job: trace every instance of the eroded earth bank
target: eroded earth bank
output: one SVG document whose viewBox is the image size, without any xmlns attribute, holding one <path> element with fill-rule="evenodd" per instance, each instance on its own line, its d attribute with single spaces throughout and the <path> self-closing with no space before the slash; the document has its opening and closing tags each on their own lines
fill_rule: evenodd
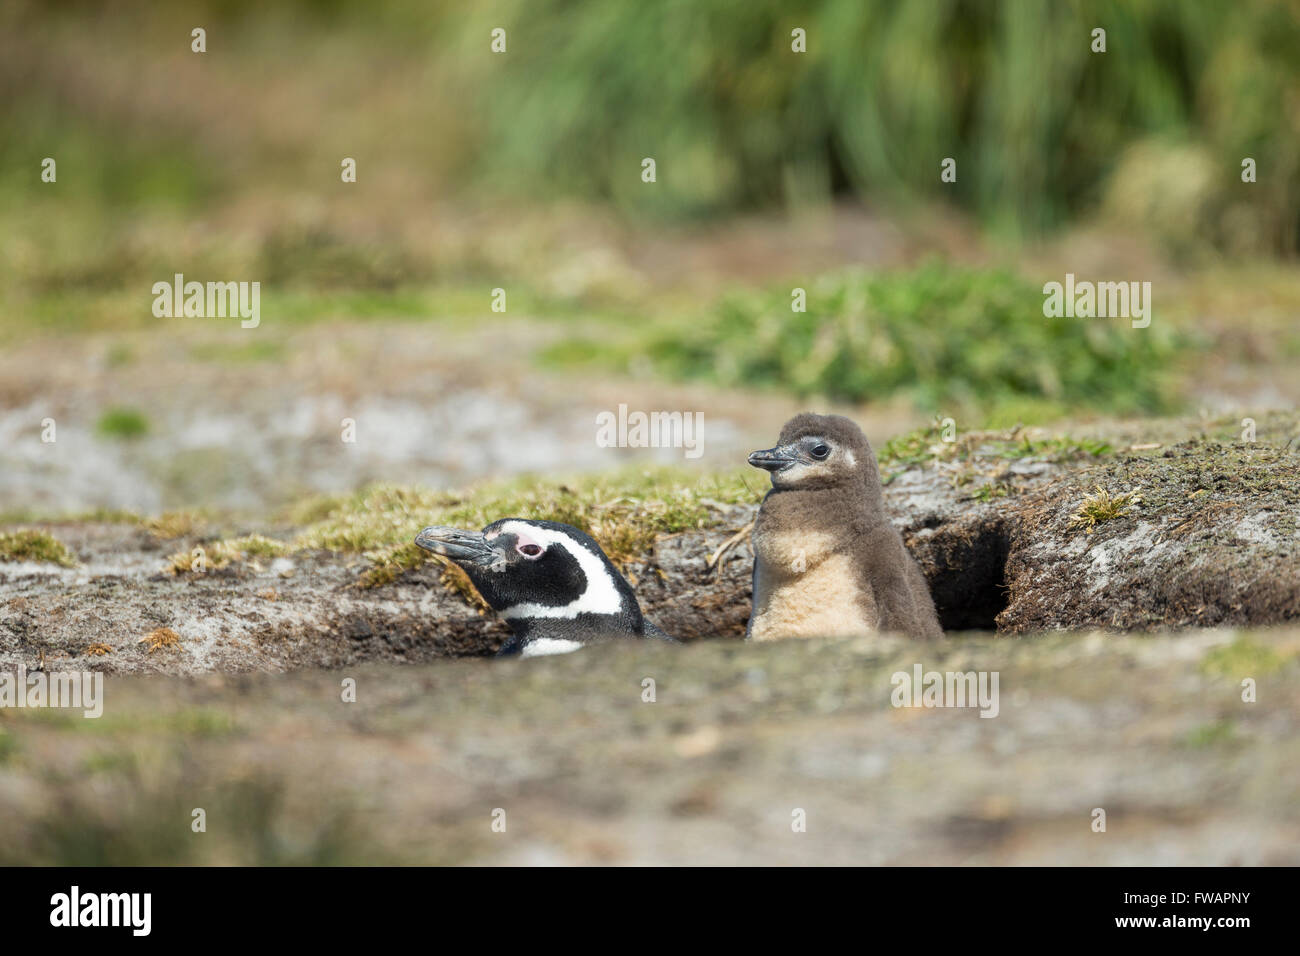
<svg viewBox="0 0 1300 956">
<path fill-rule="evenodd" d="M 1171 422 L 1073 439 L 1025 432 L 968 435 L 950 444 L 926 428 L 881 450 L 889 510 L 929 577 L 950 637 L 930 644 L 891 638 L 747 645 L 740 640 L 749 607 L 748 501 L 706 501 L 692 530 L 648 536 L 623 559 L 651 616 L 688 645 L 608 645 L 553 659 L 489 660 L 503 633 L 437 562 L 402 564 L 401 555 L 300 547 L 295 527 L 239 528 L 245 548 L 181 522 L 75 521 L 21 526 L 62 546 L 0 561 L 0 670 L 104 671 L 104 716 L 91 721 L 69 711 L 0 709 L 0 862 L 911 863 L 1300 864 L 1300 575 L 1294 418 L 1263 419 L 1255 442 L 1241 440 L 1235 423 Z M 996 718 L 970 708 L 893 707 L 895 674 L 925 671 L 998 674 Z M 175 560 L 198 546 L 224 558 L 202 574 Z M 206 811 L 207 833 L 190 829 L 195 808 Z"/>
</svg>

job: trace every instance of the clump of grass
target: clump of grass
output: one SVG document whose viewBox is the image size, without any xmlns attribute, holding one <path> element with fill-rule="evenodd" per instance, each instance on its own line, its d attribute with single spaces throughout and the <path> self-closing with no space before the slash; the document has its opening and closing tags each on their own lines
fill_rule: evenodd
<svg viewBox="0 0 1300 956">
<path fill-rule="evenodd" d="M 162 648 L 172 648 L 179 647 L 181 640 L 179 635 L 172 628 L 160 627 L 139 639 L 138 643 L 145 643 L 150 654 Z"/>
<path fill-rule="evenodd" d="M 938 419 L 928 425 L 889 439 L 877 454 L 878 463 L 886 483 L 899 472 L 928 462 L 947 459 L 958 453 L 957 443 L 943 440 L 943 427 Z"/>
<path fill-rule="evenodd" d="M 1101 457 L 1112 453 L 1114 449 L 1108 443 L 1092 439 L 1058 435 L 1035 440 L 1019 425 L 1005 432 L 975 430 L 955 433 L 946 441 L 944 424 L 938 418 L 932 423 L 888 440 L 877 455 L 883 483 L 888 484 L 908 469 L 929 463 L 948 462 L 969 463 L 981 459 L 1019 460 L 1034 458 L 1054 463 Z"/>
<path fill-rule="evenodd" d="M 297 516 L 314 515 L 317 520 L 294 541 L 294 548 L 365 553 L 374 566 L 362 578 L 362 585 L 384 585 L 428 559 L 412 542 L 418 530 L 432 523 L 477 529 L 499 519 L 514 516 L 568 523 L 592 535 L 617 565 L 642 557 L 658 535 L 712 526 L 722 521 L 729 505 L 758 501 L 761 493 L 752 477 L 742 472 L 714 475 L 702 481 L 691 472 L 676 469 L 630 470 L 557 483 L 528 478 L 484 485 L 469 491 L 433 491 L 380 484 L 353 495 L 307 501 L 294 510 Z M 448 569 L 443 576 L 449 585 L 467 595 L 473 592 L 467 580 L 460 581 L 456 570 Z"/>
<path fill-rule="evenodd" d="M 838 173 L 860 197 L 951 202 L 1012 235 L 1030 235 L 1085 213 L 1121 169 L 1134 162 L 1147 173 L 1119 192 L 1130 218 L 1180 232 L 1184 244 L 1210 214 L 1229 205 L 1229 192 L 1190 164 L 1188 154 L 1218 160 L 1263 151 L 1258 168 L 1277 169 L 1281 183 L 1258 182 L 1264 192 L 1230 201 L 1248 225 L 1235 230 L 1218 222 L 1228 248 L 1241 230 L 1279 252 L 1294 252 L 1300 211 L 1293 190 L 1300 131 L 1279 128 L 1268 106 L 1286 101 L 1300 47 L 1290 9 L 1284 4 L 935 4 L 918 16 L 916 5 L 833 0 L 815 4 L 751 2 L 743 18 L 713 4 L 641 5 L 612 14 L 602 6 L 542 0 L 513 6 L 513 25 L 523 35 L 548 39 L 510 52 L 519 69 L 503 71 L 481 57 L 467 62 L 467 86 L 490 137 L 475 169 L 484 175 L 610 199 L 630 209 L 700 215 L 782 199 L 791 205 L 827 197 Z M 648 191 L 622 172 L 649 116 L 662 117 L 682 171 Z M 1141 67 L 1117 72 L 1075 39 L 1087 35 L 1102 8 L 1113 49 L 1122 48 Z M 775 42 L 769 24 L 800 22 L 810 20 L 810 69 L 789 69 L 789 45 Z M 943 183 L 928 162 L 916 162 L 918 144 L 978 159 L 955 183 Z M 1149 135 L 1170 142 L 1168 159 L 1127 153 Z M 460 26 L 476 39 L 494 23 L 487 7 Z M 680 55 L 658 59 L 645 52 L 671 41 Z M 501 103 L 550 104 L 551 110 L 500 110 Z M 797 143 L 779 134 L 797 129 Z"/>
<path fill-rule="evenodd" d="M 272 558 L 282 555 L 290 550 L 290 546 L 284 542 L 257 534 L 209 542 L 201 545 L 204 566 L 206 570 L 215 570 L 227 567 L 233 563 L 240 563 L 259 557 Z M 195 571 L 196 549 L 175 552 L 167 558 L 168 570 L 175 575 Z"/>
<path fill-rule="evenodd" d="M 432 558 L 412 543 L 417 532 L 431 523 L 477 529 L 499 519 L 511 516 L 568 523 L 594 536 L 614 563 L 622 565 L 645 554 L 659 535 L 720 524 L 729 505 L 757 502 L 762 493 L 752 476 L 742 471 L 708 476 L 702 481 L 696 473 L 681 469 L 664 468 L 648 470 L 630 470 L 557 482 L 528 477 L 457 491 L 443 491 L 379 484 L 349 495 L 327 495 L 310 498 L 289 509 L 288 520 L 306 527 L 290 544 L 255 535 L 203 544 L 207 569 L 219 569 L 255 556 L 276 556 L 290 551 L 319 550 L 363 554 L 371 563 L 358 582 L 366 588 L 390 583 Z M 476 591 L 460 569 L 443 561 L 442 582 L 474 604 L 480 603 Z M 171 573 L 191 572 L 194 552 L 181 551 L 168 558 Z"/>
<path fill-rule="evenodd" d="M 1081 529 L 1090 534 L 1102 523 L 1127 515 L 1130 507 L 1140 503 L 1141 499 L 1135 492 L 1112 494 L 1098 484 L 1095 488 L 1095 494 L 1085 499 L 1076 513 L 1072 517 L 1068 527 L 1072 530 Z"/>
<path fill-rule="evenodd" d="M 391 583 L 407 571 L 412 570 L 423 565 L 426 559 L 425 552 L 412 543 L 392 545 L 367 552 L 366 556 L 373 565 L 363 573 L 359 581 L 362 587 L 376 587 Z"/>
<path fill-rule="evenodd" d="M 118 439 L 133 439 L 141 437 L 148 433 L 149 429 L 148 419 L 143 413 L 135 409 L 123 407 L 116 407 L 106 411 L 99 419 L 96 426 L 97 431 L 103 436 Z"/>
<path fill-rule="evenodd" d="M 997 498 L 1009 496 L 1013 490 L 1007 482 L 991 481 L 980 486 L 973 491 L 970 497 L 974 500 L 982 502 L 987 502 Z"/>
<path fill-rule="evenodd" d="M 167 512 L 158 516 L 141 520 L 141 525 L 158 539 L 168 540 L 200 534 L 205 526 L 204 519 L 195 512 L 185 511 Z"/>
<path fill-rule="evenodd" d="M 585 360 L 626 367 L 649 360 L 655 371 L 671 378 L 705 380 L 725 386 L 765 386 L 801 395 L 857 402 L 903 397 L 922 410 L 961 409 L 988 416 L 1001 408 L 1095 409 L 1111 413 L 1155 413 L 1176 406 L 1168 365 L 1193 344 L 1161 325 L 1134 331 L 1127 320 L 1044 317 L 1042 288 L 1003 271 L 958 269 L 935 263 L 912 271 L 875 274 L 850 273 L 825 277 L 807 289 L 807 311 L 792 312 L 790 288 L 733 294 L 707 313 L 654 324 L 638 337 L 586 347 Z M 562 365 L 585 352 L 564 341 L 545 351 L 543 359 Z"/>
<path fill-rule="evenodd" d="M 46 532 L 28 529 L 4 533 L 0 533 L 0 561 L 31 561 L 52 563 L 65 567 L 74 567 L 77 563 L 75 557 L 66 546 Z"/>
</svg>

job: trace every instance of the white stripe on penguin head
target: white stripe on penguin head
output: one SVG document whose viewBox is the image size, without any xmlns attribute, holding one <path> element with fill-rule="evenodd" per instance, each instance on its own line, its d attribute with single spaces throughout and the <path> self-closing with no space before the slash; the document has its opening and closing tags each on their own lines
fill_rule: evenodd
<svg viewBox="0 0 1300 956">
<path fill-rule="evenodd" d="M 611 572 L 602 559 L 578 541 L 562 531 L 542 527 L 521 521 L 507 521 L 498 528 L 501 533 L 522 534 L 547 547 L 562 546 L 575 558 L 584 574 L 587 586 L 583 593 L 570 604 L 558 607 L 531 603 L 516 604 L 499 612 L 503 618 L 547 618 L 574 619 L 580 614 L 616 614 L 623 608 L 623 600 Z"/>
</svg>

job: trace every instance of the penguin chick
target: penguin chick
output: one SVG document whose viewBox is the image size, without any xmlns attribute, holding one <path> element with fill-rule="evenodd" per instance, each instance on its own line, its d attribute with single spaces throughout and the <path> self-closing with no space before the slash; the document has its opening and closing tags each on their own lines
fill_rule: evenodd
<svg viewBox="0 0 1300 956">
<path fill-rule="evenodd" d="M 499 651 L 498 657 L 518 653 L 525 657 L 568 652 L 588 644 L 614 638 L 650 638 L 674 640 L 644 618 L 633 590 L 592 538 L 570 525 L 547 521 L 503 518 L 478 532 L 445 527 L 425 527 L 414 541 L 422 549 L 448 558 L 464 570 L 482 597 L 512 627 L 513 635 Z"/>
<path fill-rule="evenodd" d="M 751 537 L 755 556 L 752 611 L 746 637 L 758 641 L 797 637 L 856 635 L 887 631 L 923 638 L 942 634 L 926 579 L 884 513 L 882 491 L 875 454 L 860 429 L 849 418 L 803 413 L 787 421 L 774 448 L 751 453 L 748 462 L 771 473 L 772 488 L 763 500 Z"/>
</svg>

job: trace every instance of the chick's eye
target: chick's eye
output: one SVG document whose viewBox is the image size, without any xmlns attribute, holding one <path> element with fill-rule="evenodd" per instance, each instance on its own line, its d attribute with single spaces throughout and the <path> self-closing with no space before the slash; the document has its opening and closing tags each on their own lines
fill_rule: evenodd
<svg viewBox="0 0 1300 956">
<path fill-rule="evenodd" d="M 540 556 L 543 550 L 540 546 L 534 543 L 526 543 L 518 547 L 519 552 L 525 556 L 534 558 Z"/>
<path fill-rule="evenodd" d="M 824 444 L 818 444 L 812 448 L 811 453 L 812 456 L 817 459 L 825 459 L 830 453 L 830 449 L 828 445 Z"/>
</svg>

